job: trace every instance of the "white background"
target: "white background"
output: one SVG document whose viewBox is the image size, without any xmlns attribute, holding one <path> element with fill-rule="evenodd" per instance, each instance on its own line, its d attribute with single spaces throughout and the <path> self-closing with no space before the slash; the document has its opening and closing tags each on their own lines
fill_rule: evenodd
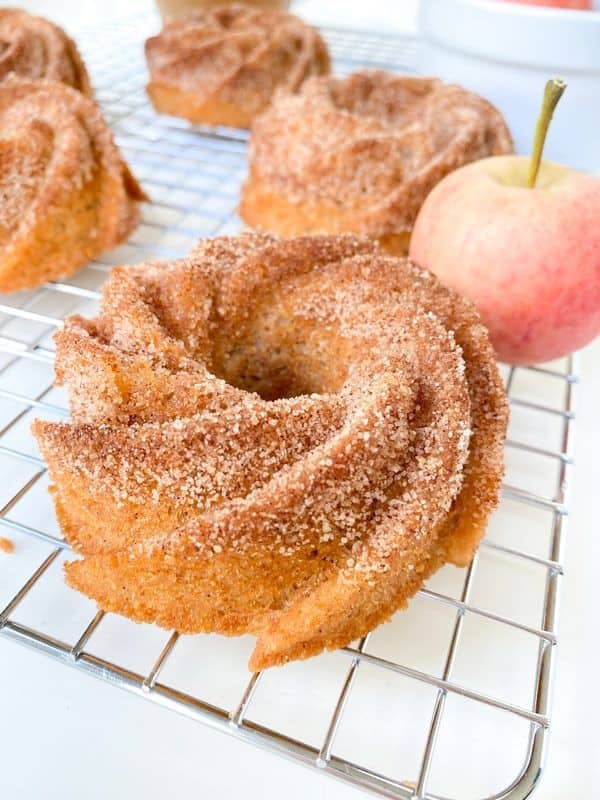
<svg viewBox="0 0 600 800">
<path fill-rule="evenodd" d="M 206 797 L 216 800 L 241 796 L 268 800 L 285 795 L 288 800 L 336 800 L 366 797 L 363 793 L 304 768 L 241 743 L 65 667 L 0 638 L 0 797 L 7 800 L 131 798 Z M 597 525 L 598 469 L 596 462 L 600 449 L 600 345 L 598 341 L 583 352 L 575 476 L 561 616 L 558 668 L 553 715 L 553 728 L 547 772 L 535 796 L 541 800 L 593 797 L 600 778 L 600 738 L 598 731 L 597 677 L 600 654 L 595 636 L 600 598 L 598 568 L 600 550 Z M 353 2 L 345 0 L 325 4 L 316 0 L 300 0 L 294 9 L 310 20 L 363 27 L 406 30 L 414 27 L 416 0 Z M 50 17 L 73 30 L 98 19 L 152 7 L 148 0 L 54 0 L 50 3 L 39 0 L 20 4 Z"/>
</svg>

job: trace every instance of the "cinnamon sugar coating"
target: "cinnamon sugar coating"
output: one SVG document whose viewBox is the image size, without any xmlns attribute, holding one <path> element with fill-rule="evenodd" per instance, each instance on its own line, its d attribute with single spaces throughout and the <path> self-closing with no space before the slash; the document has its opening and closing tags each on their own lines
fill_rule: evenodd
<svg viewBox="0 0 600 800">
<path fill-rule="evenodd" d="M 145 50 L 151 78 L 147 88 L 151 100 L 157 111 L 182 117 L 194 122 L 245 128 L 249 126 L 253 118 L 267 108 L 276 89 L 282 88 L 295 93 L 308 76 L 329 73 L 330 65 L 327 47 L 319 33 L 297 17 L 282 10 L 253 8 L 242 4 L 234 3 L 208 10 L 194 12 L 182 19 L 168 22 L 161 33 L 147 40 Z"/>
<path fill-rule="evenodd" d="M 378 625 L 406 603 L 428 575 L 448 560 L 463 566 L 470 561 L 498 499 L 508 407 L 488 337 L 473 306 L 408 261 L 387 256 L 371 241 L 350 236 L 318 236 L 284 240 L 261 233 L 202 241 L 187 259 L 113 270 L 104 289 L 100 316 L 92 320 L 72 316 L 57 334 L 56 379 L 69 388 L 72 423 L 34 422 L 34 431 L 49 468 L 59 523 L 81 559 L 66 566 L 68 583 L 96 600 L 101 608 L 185 632 L 253 633 L 259 638 L 249 666 L 257 670 L 344 645 Z"/>
<path fill-rule="evenodd" d="M 379 237 L 384 247 L 394 254 L 406 252 L 412 224 L 428 192 L 449 172 L 469 162 L 492 155 L 512 152 L 512 139 L 500 113 L 484 99 L 455 85 L 447 85 L 436 79 L 401 76 L 377 70 L 365 70 L 344 78 L 326 77 L 310 78 L 296 95 L 278 91 L 270 108 L 253 123 L 249 159 L 249 176 L 243 191 L 240 212 L 247 224 L 286 236 L 315 232 L 353 232 Z"/>
<path fill-rule="evenodd" d="M 138 201 L 147 199 L 121 157 L 100 111 L 94 102 L 79 92 L 61 83 L 50 81 L 29 81 L 12 75 L 0 83 L 0 292 L 34 287 L 49 279 L 73 273 L 91 258 L 123 241 L 136 226 L 139 219 Z"/>
<path fill-rule="evenodd" d="M 60 27 L 41 17 L 34 16 L 21 9 L 15 8 L 0 8 L 0 81 L 12 73 L 31 80 L 47 79 L 64 83 L 90 97 L 93 93 L 87 70 L 74 42 Z"/>
</svg>

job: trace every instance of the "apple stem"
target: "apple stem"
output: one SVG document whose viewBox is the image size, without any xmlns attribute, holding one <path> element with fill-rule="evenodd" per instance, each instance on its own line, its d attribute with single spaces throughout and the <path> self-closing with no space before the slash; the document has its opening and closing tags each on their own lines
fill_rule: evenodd
<svg viewBox="0 0 600 800">
<path fill-rule="evenodd" d="M 534 188 L 536 183 L 548 129 L 555 109 L 560 99 L 566 88 L 567 84 L 562 79 L 552 79 L 547 81 L 544 92 L 541 110 L 537 122 L 534 136 L 533 149 L 528 177 L 528 188 Z"/>
</svg>

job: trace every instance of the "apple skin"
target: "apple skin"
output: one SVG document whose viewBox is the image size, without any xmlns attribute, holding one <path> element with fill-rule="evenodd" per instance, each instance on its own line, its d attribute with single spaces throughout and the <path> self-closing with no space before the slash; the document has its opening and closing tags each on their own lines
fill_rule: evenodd
<svg viewBox="0 0 600 800">
<path fill-rule="evenodd" d="M 549 7 L 570 9 L 589 10 L 593 10 L 593 0 L 504 0 L 504 2 L 509 2 L 522 4 L 526 5 L 545 6 Z"/>
<path fill-rule="evenodd" d="M 514 364 L 531 364 L 558 358 L 583 346 L 600 333 L 600 179 L 548 162 L 542 163 L 534 190 L 526 187 L 529 157 L 499 156 L 477 161 L 450 173 L 428 195 L 415 222 L 410 245 L 410 256 L 417 264 L 435 273 L 442 282 L 473 301 L 490 333 L 492 342 L 500 359 Z"/>
</svg>

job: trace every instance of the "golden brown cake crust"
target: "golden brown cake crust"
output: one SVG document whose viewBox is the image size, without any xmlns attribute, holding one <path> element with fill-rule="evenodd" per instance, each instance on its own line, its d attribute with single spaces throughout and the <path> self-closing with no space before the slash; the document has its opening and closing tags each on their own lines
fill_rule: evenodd
<svg viewBox="0 0 600 800">
<path fill-rule="evenodd" d="M 74 316 L 57 335 L 57 379 L 69 388 L 73 423 L 36 422 L 33 429 L 49 468 L 59 520 L 68 540 L 84 558 L 67 566 L 67 582 L 97 600 L 99 607 L 186 632 L 253 633 L 259 638 L 250 668 L 263 668 L 346 644 L 384 621 L 407 602 L 429 574 L 447 560 L 462 565 L 469 562 L 498 499 L 508 412 L 491 345 L 473 307 L 406 260 L 385 256 L 372 241 L 349 236 L 318 236 L 284 240 L 258 233 L 202 241 L 187 260 L 113 270 L 105 287 L 100 316 L 93 321 Z"/>
<path fill-rule="evenodd" d="M 147 88 L 151 100 L 157 111 L 185 118 L 193 122 L 244 128 L 249 126 L 253 118 L 267 107 L 275 90 L 282 87 L 294 93 L 308 76 L 326 74 L 330 68 L 328 50 L 320 34 L 297 17 L 281 10 L 251 8 L 242 4 L 231 4 L 210 10 L 194 12 L 183 19 L 167 23 L 161 33 L 147 40 L 145 50 L 151 78 Z"/>
<path fill-rule="evenodd" d="M 449 172 L 469 162 L 487 156 L 512 152 L 512 140 L 500 113 L 484 99 L 455 85 L 447 85 L 438 80 L 401 76 L 377 70 L 365 70 L 345 78 L 325 77 L 308 79 L 298 94 L 278 92 L 270 108 L 252 124 L 249 160 L 249 177 L 243 190 L 239 213 L 249 225 L 287 236 L 316 232 L 354 232 L 379 238 L 394 255 L 404 249 L 417 213 L 428 192 Z"/>
<path fill-rule="evenodd" d="M 72 273 L 91 258 L 123 241 L 136 226 L 139 218 L 138 203 L 146 197 L 122 159 L 99 109 L 94 102 L 65 84 L 49 81 L 31 81 L 10 76 L 0 83 L 0 292 L 34 287 L 50 279 Z"/>
<path fill-rule="evenodd" d="M 21 9 L 15 8 L 0 8 L 0 81 L 12 73 L 22 78 L 34 80 L 44 79 L 62 82 L 91 98 L 93 93 L 86 67 L 73 40 L 57 25 L 41 17 L 34 16 Z"/>
</svg>

